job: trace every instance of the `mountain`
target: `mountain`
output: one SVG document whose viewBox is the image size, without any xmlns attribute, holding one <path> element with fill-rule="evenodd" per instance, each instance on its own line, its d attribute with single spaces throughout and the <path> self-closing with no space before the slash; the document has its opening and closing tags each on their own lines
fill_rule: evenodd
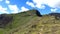
<svg viewBox="0 0 60 34">
<path fill-rule="evenodd" d="M 55 17 L 57 20 L 60 19 L 60 13 L 51 13 L 48 15 L 54 16 L 55 16 Z"/>
<path fill-rule="evenodd" d="M 34 10 L 28 10 L 30 11 L 25 11 L 20 13 L 14 14 L 1 14 L 0 17 L 0 24 L 1 22 L 4 27 L 1 27 L 0 29 L 0 34 L 60 34 L 60 19 L 58 20 L 54 17 L 56 16 L 51 16 L 50 14 L 46 15 L 42 15 L 38 12 L 40 11 Z M 6 24 L 7 25 L 4 24 L 5 22 Z M 4 21 L 3 22 L 3 20 L 4 20 Z M 0 25 L 1 26 L 1 23 Z"/>
<path fill-rule="evenodd" d="M 60 16 L 60 13 L 49 13 L 49 15 L 56 16 Z"/>
</svg>

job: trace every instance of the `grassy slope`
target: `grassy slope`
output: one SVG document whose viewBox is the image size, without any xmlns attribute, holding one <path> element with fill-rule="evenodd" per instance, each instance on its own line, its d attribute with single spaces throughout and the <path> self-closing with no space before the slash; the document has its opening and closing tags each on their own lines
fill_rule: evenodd
<svg viewBox="0 0 60 34">
<path fill-rule="evenodd" d="M 46 15 L 42 17 L 39 17 L 35 15 L 35 10 L 31 10 L 29 13 L 29 11 L 16 14 L 12 14 L 14 19 L 13 20 L 12 24 L 11 25 L 7 25 L 5 29 L 0 28 L 2 29 L 0 29 L 0 34 L 60 34 L 60 20 L 57 20 L 53 17 L 55 16 L 48 16 Z"/>
</svg>

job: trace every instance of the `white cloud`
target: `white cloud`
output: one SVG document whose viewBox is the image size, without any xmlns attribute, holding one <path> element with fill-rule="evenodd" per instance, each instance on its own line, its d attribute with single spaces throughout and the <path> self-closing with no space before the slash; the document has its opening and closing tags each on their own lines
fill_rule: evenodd
<svg viewBox="0 0 60 34">
<path fill-rule="evenodd" d="M 46 8 L 45 7 L 44 5 L 38 5 L 37 3 L 36 7 L 42 9 Z"/>
<path fill-rule="evenodd" d="M 10 2 L 9 0 L 5 0 L 5 1 L 8 5 Z"/>
<path fill-rule="evenodd" d="M 51 9 L 51 12 L 55 12 L 59 9 Z"/>
<path fill-rule="evenodd" d="M 60 7 L 60 3 L 59 1 L 56 5 L 59 9 Z"/>
<path fill-rule="evenodd" d="M 2 1 L 4 0 L 0 0 L 0 2 Z"/>
<path fill-rule="evenodd" d="M 35 6 L 32 2 L 27 2 L 25 3 L 32 7 L 36 7 Z"/>
<path fill-rule="evenodd" d="M 27 1 L 26 4 L 32 7 L 36 7 L 42 9 L 46 8 L 45 7 L 44 5 L 40 5 L 40 1 L 39 3 L 40 0 L 36 2 L 38 2 L 35 6 L 34 3 Z"/>
<path fill-rule="evenodd" d="M 36 5 L 37 6 L 42 6 L 40 5 L 44 4 L 44 0 L 33 0 L 33 1 Z"/>
<path fill-rule="evenodd" d="M 8 5 L 9 9 L 13 12 L 10 13 L 18 13 L 19 9 L 18 9 L 17 5 Z"/>
<path fill-rule="evenodd" d="M 9 13 L 7 10 L 7 8 L 2 8 L 4 7 L 0 6 L 0 12 L 3 13 Z"/>
<path fill-rule="evenodd" d="M 8 5 L 9 9 L 13 12 L 10 13 L 17 13 L 22 12 L 30 10 L 28 9 L 23 6 L 22 5 L 21 10 L 15 5 Z"/>
<path fill-rule="evenodd" d="M 60 0 L 33 0 L 33 1 L 36 5 L 36 7 L 41 7 L 43 3 L 44 4 L 45 4 L 53 8 L 59 8 L 60 6 L 56 6 L 58 4 L 59 5 L 60 3 L 57 2 L 60 2 Z"/>
<path fill-rule="evenodd" d="M 22 6 L 20 12 L 26 11 L 30 10 L 28 9 L 23 6 L 23 8 Z"/>
</svg>

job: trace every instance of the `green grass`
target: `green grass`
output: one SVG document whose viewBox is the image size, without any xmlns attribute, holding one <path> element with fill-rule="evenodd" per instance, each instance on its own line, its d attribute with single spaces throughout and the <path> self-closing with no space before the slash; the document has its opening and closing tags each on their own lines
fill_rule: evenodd
<svg viewBox="0 0 60 34">
<path fill-rule="evenodd" d="M 35 10 L 31 10 L 29 11 L 16 14 L 11 14 L 9 15 L 13 16 L 13 20 L 10 25 L 9 23 L 5 28 L 1 28 L 0 30 L 0 34 L 60 34 L 60 20 L 56 20 L 54 16 L 48 16 L 50 15 L 46 16 L 48 15 L 43 15 L 42 17 L 38 17 L 35 13 Z M 33 27 L 32 28 L 32 26 L 33 26 Z"/>
</svg>

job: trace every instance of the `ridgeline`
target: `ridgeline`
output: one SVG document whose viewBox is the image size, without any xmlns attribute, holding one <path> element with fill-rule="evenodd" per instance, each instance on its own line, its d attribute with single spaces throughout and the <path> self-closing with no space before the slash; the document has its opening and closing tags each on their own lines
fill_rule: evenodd
<svg viewBox="0 0 60 34">
<path fill-rule="evenodd" d="M 17 13 L 17 14 L 2 14 L 0 15 L 0 34 L 60 34 L 60 16 L 57 16 L 57 15 L 60 15 L 60 14 L 56 13 L 57 15 L 55 15 L 55 13 L 51 13 L 47 15 L 42 15 L 39 13 L 39 11 L 35 10 L 24 11 L 25 12 Z M 57 16 L 57 17 L 56 16 Z"/>
</svg>

